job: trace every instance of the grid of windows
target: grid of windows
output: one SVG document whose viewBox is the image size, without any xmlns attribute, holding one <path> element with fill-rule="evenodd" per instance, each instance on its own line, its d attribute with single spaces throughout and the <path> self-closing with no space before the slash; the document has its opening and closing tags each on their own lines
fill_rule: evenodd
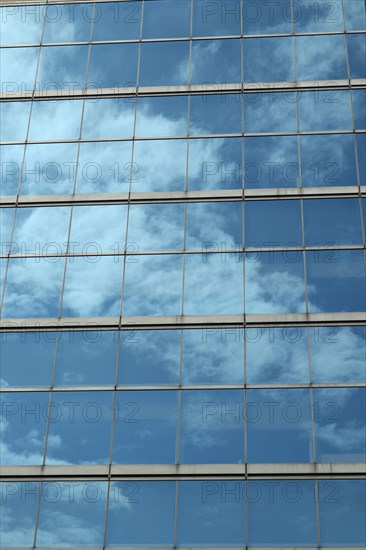
<svg viewBox="0 0 366 550">
<path fill-rule="evenodd" d="M 245 0 L 154 0 L 66 3 L 20 6 L 16 2 L 0 6 L 2 80 L 0 149 L 2 174 L 0 311 L 2 335 L 0 390 L 3 464 L 1 542 L 4 547 L 297 547 L 363 547 L 365 540 L 365 453 L 366 381 L 364 312 L 366 308 L 365 233 L 366 224 L 365 9 L 363 0 L 280 0 L 265 2 Z"/>
</svg>

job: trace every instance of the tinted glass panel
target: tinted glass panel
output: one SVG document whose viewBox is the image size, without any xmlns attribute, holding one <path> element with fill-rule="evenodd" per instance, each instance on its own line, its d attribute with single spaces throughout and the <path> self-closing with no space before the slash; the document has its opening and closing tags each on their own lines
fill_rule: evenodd
<svg viewBox="0 0 366 550">
<path fill-rule="evenodd" d="M 115 425 L 113 455 L 113 462 L 123 464 L 148 464 L 155 463 L 160 464 L 167 463 L 174 464 L 176 460 L 177 421 L 178 405 L 178 395 L 176 391 L 123 391 L 117 393 L 117 413 L 115 417 Z"/>
<path fill-rule="evenodd" d="M 260 2 L 244 2 L 242 7 L 243 29 L 244 34 L 248 34 L 252 35 L 259 34 L 267 34 L 290 33 L 292 32 L 292 23 L 291 7 L 288 0 L 279 0 L 274 3 L 268 4 Z"/>
<path fill-rule="evenodd" d="M 0 534 L 2 545 L 9 547 L 19 547 L 20 544 L 24 547 L 33 547 L 35 529 L 36 517 L 39 495 L 40 491 L 38 482 L 13 482 L 4 482 L 0 484 L 1 500 L 2 504 L 1 511 Z"/>
<path fill-rule="evenodd" d="M 366 129 L 366 118 L 365 114 L 366 104 L 366 90 L 352 90 L 352 97 L 354 114 L 355 122 L 355 129 Z"/>
<path fill-rule="evenodd" d="M 71 252 L 78 252 L 99 254 L 102 252 L 120 252 L 124 250 L 126 234 L 127 205 L 104 205 L 102 206 L 75 206 L 73 210 L 70 239 L 70 244 Z M 115 263 L 124 261 L 120 258 L 115 258 Z M 105 222 L 108 218 L 108 224 Z"/>
<path fill-rule="evenodd" d="M 34 86 L 38 54 L 38 48 L 9 48 L 9 49 L 0 49 L 1 77 L 1 87 L 3 92 L 22 92 L 32 90 Z"/>
<path fill-rule="evenodd" d="M 42 29 L 44 10 L 44 6 L 34 6 L 30 9 L 25 5 L 19 5 L 15 11 L 13 6 L 5 6 L 1 8 L 0 15 L 0 28 L 1 44 L 37 44 L 40 42 Z"/>
<path fill-rule="evenodd" d="M 240 20 L 240 2 L 236 0 L 229 0 L 209 2 L 206 0 L 193 0 L 193 36 L 221 36 L 240 35 L 241 31 Z"/>
<path fill-rule="evenodd" d="M 93 4 L 63 4 L 61 5 L 48 5 L 45 20 L 45 25 L 43 35 L 43 43 L 52 42 L 72 42 L 89 41 L 91 28 L 91 23 L 93 19 Z"/>
<path fill-rule="evenodd" d="M 190 24 L 191 4 L 190 0 L 175 2 L 171 2 L 171 0 L 157 0 L 153 2 L 145 2 L 144 9 L 144 16 L 142 34 L 142 38 L 158 38 L 189 37 L 190 33 Z"/>
<path fill-rule="evenodd" d="M 241 120 L 241 97 L 236 94 L 231 95 L 226 94 L 203 96 L 191 96 L 190 126 L 190 133 L 193 135 L 241 133 L 242 129 Z"/>
<path fill-rule="evenodd" d="M 202 41 L 194 41 L 192 48 L 192 84 L 228 83 L 236 83 L 242 81 L 241 70 L 241 53 L 240 40 L 206 40 Z"/>
<path fill-rule="evenodd" d="M 26 137 L 31 102 L 0 102 L 0 112 L 2 121 L 0 133 L 1 140 L 2 142 L 9 141 L 24 141 Z M 17 120 L 17 124 L 13 123 Z"/>
<path fill-rule="evenodd" d="M 351 78 L 366 78 L 366 66 L 365 62 L 366 52 L 366 34 L 361 34 L 359 35 L 347 35 L 347 43 L 349 52 L 350 70 L 350 74 Z"/>
<path fill-rule="evenodd" d="M 349 0 L 344 2 L 344 8 L 346 28 L 348 30 L 364 30 L 366 27 L 366 18 L 365 7 L 362 2 L 354 2 Z"/>
<path fill-rule="evenodd" d="M 103 88 L 125 88 L 137 85 L 137 70 L 138 44 L 109 44 L 105 45 L 92 45 L 88 74 L 88 87 Z"/>
<path fill-rule="evenodd" d="M 244 462 L 244 426 L 243 409 L 244 403 L 242 390 L 186 390 L 182 393 L 181 412 L 181 429 L 180 462 L 194 464 L 194 463 L 213 464 L 220 463 L 227 464 L 231 463 L 236 464 Z"/>
<path fill-rule="evenodd" d="M 85 109 L 83 121 L 82 136 L 86 138 L 107 138 L 130 137 L 133 133 L 134 111 L 134 106 L 132 102 L 127 99 L 117 98 L 116 99 L 86 100 L 85 105 Z"/>
<path fill-rule="evenodd" d="M 1 451 L 1 463 L 4 465 L 41 465 L 43 461 L 45 435 L 46 431 L 46 425 L 49 409 L 49 392 L 30 392 L 22 393 L 18 392 L 16 393 L 1 393 L 0 401 L 1 407 L 2 446 Z"/>
<path fill-rule="evenodd" d="M 50 386 L 54 355 L 56 337 L 56 333 L 46 332 L 24 332 L 22 333 L 3 333 L 1 339 L 1 386 L 5 387 L 46 386 Z"/>
<path fill-rule="evenodd" d="M 0 146 L 1 166 L 1 194 L 9 196 L 17 194 L 20 175 L 20 171 L 23 157 L 23 145 L 15 146 L 8 146 L 4 145 Z"/>
<path fill-rule="evenodd" d="M 87 59 L 88 57 L 88 46 L 57 46 L 53 47 L 42 47 L 37 77 L 36 86 L 44 91 L 65 89 L 70 90 L 81 90 L 85 84 Z"/>
<path fill-rule="evenodd" d="M 133 243 L 137 250 L 143 251 L 150 250 L 177 249 L 182 250 L 184 238 L 184 204 L 144 204 L 142 205 L 131 205 L 129 215 L 128 239 L 129 243 Z"/>
<path fill-rule="evenodd" d="M 244 78 L 245 82 L 272 82 L 279 81 L 288 82 L 294 80 L 293 56 L 292 47 L 292 38 L 278 38 L 248 39 L 244 40 Z"/>
<path fill-rule="evenodd" d="M 341 90 L 342 91 L 333 90 L 335 91 L 327 91 L 305 92 L 299 95 L 299 111 L 300 131 L 331 130 L 343 130 L 352 129 L 352 119 L 351 114 L 349 92 Z"/>
<path fill-rule="evenodd" d="M 125 2 L 121 4 L 119 2 L 103 3 L 96 3 L 96 9 L 93 33 L 93 41 L 106 40 L 131 40 L 138 39 L 140 35 L 140 25 L 142 4 L 139 2 Z"/>
<path fill-rule="evenodd" d="M 296 131 L 296 94 L 288 92 L 284 93 L 277 93 L 273 94 L 259 93 L 245 94 L 244 99 L 244 132 L 249 133 L 282 132 L 292 132 Z"/>
<path fill-rule="evenodd" d="M 112 420 L 113 392 L 75 392 L 69 393 L 53 391 L 53 395 L 47 444 L 46 464 L 109 464 L 110 440 Z"/>
<path fill-rule="evenodd" d="M 79 137 L 82 106 L 82 101 L 40 101 L 33 103 L 29 134 L 29 139 L 34 140 L 45 140 L 74 139 Z"/>
<path fill-rule="evenodd" d="M 346 79 L 348 74 L 347 70 L 345 40 L 343 35 L 329 35 L 327 36 L 304 36 L 296 37 L 296 72 L 298 80 L 315 80 L 320 79 L 324 80 L 331 79 Z"/>
<path fill-rule="evenodd" d="M 122 546 L 173 546 L 174 534 L 175 481 L 133 481 L 113 482 L 110 487 L 108 518 L 107 547 Z"/>
<path fill-rule="evenodd" d="M 288 389 L 252 390 L 247 391 L 246 413 L 248 436 L 248 462 L 255 463 L 286 463 L 291 462 L 308 463 L 313 461 L 310 401 L 309 391 L 304 389 Z"/>
<path fill-rule="evenodd" d="M 139 83 L 140 86 L 178 85 L 185 85 L 188 83 L 189 65 L 189 42 L 161 42 L 159 43 L 142 43 L 141 50 L 140 72 Z"/>
<path fill-rule="evenodd" d="M 136 136 L 185 136 L 187 132 L 188 98 L 184 96 L 177 97 L 153 97 L 139 98 L 138 103 L 136 121 Z"/>
<path fill-rule="evenodd" d="M 331 2 L 318 2 L 313 4 L 307 0 L 295 0 L 293 9 L 294 13 L 295 32 L 318 32 L 339 31 L 343 30 L 342 0 L 335 0 Z"/>
</svg>

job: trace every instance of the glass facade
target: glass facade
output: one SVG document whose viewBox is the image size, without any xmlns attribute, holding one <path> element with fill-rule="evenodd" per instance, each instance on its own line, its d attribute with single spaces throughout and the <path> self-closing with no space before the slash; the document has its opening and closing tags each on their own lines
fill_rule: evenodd
<svg viewBox="0 0 366 550">
<path fill-rule="evenodd" d="M 364 0 L 273 0 L 137 0 L 22 3 L 15 0 L 1 3 L 1 246 L 0 263 L 1 353 L 0 382 L 2 467 L 0 541 L 3 548 L 310 548 L 352 548 L 366 545 L 366 319 L 365 231 L 366 227 L 366 88 L 365 81 L 366 21 Z"/>
</svg>

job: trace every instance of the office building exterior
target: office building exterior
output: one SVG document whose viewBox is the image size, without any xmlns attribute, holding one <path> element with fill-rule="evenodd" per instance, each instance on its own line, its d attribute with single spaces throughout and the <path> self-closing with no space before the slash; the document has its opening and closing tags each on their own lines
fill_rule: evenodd
<svg viewBox="0 0 366 550">
<path fill-rule="evenodd" d="M 364 0 L 156 0 L 77 2 L 1 2 L 1 236 L 1 516 L 0 539 L 3 548 L 320 548 L 365 547 L 365 382 L 366 75 L 365 70 L 366 33 Z"/>
</svg>

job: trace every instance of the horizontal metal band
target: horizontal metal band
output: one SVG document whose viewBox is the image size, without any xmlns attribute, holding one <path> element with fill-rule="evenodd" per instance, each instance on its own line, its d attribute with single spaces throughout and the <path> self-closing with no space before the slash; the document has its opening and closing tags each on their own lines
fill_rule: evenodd
<svg viewBox="0 0 366 550">
<path fill-rule="evenodd" d="M 227 83 L 208 83 L 185 85 L 145 86 L 114 88 L 87 88 L 75 90 L 31 90 L 19 92 L 9 91 L 0 93 L 0 100 L 12 101 L 25 99 L 48 100 L 58 100 L 70 98 L 79 99 L 115 98 L 119 97 L 124 98 L 146 97 L 160 95 L 183 95 L 192 94 L 196 95 L 205 94 L 246 93 L 293 92 L 298 90 L 303 91 L 335 90 L 364 88 L 366 84 L 366 78 L 358 79 L 346 79 L 276 82 Z"/>
<path fill-rule="evenodd" d="M 238 189 L 191 190 L 183 191 L 151 192 L 111 193 L 65 194 L 0 196 L 0 206 L 5 207 L 61 206 L 74 205 L 81 205 L 126 204 L 131 203 L 146 204 L 166 202 L 170 203 L 191 202 L 214 202 L 252 200 L 312 198 L 343 197 L 350 197 L 359 196 L 360 191 L 366 195 L 366 186 L 339 186 L 335 187 L 327 186 L 322 187 L 282 188 Z"/>
<path fill-rule="evenodd" d="M 70 480 L 98 478 L 102 480 L 108 478 L 142 478 L 146 479 L 165 478 L 207 478 L 224 476 L 266 478 L 278 477 L 283 478 L 300 478 L 304 477 L 317 478 L 323 476 L 366 476 L 366 463 L 325 463 L 307 464 L 287 463 L 285 464 L 181 464 L 177 465 L 163 464 L 131 465 L 100 465 L 36 466 L 1 466 L 0 473 L 2 478 L 53 479 L 66 479 Z"/>
<path fill-rule="evenodd" d="M 46 318 L 12 318 L 0 320 L 0 330 L 7 332 L 31 331 L 104 330 L 123 330 L 166 329 L 192 328 L 251 327 L 265 327 L 306 326 L 312 325 L 317 326 L 328 326 L 361 325 L 366 324 L 366 312 L 338 312 L 336 313 L 327 313 L 267 314 L 227 315 L 211 315 L 159 316 L 102 317 Z"/>
</svg>

